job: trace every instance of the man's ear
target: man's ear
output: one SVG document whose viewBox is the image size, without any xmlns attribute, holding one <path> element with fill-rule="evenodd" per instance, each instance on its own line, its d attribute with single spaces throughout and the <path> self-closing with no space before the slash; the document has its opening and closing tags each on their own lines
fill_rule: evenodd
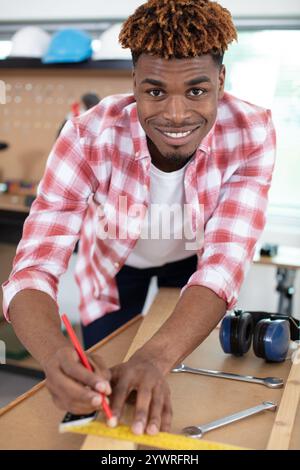
<svg viewBox="0 0 300 470">
<path fill-rule="evenodd" d="M 222 99 L 224 95 L 225 81 L 226 74 L 226 70 L 225 65 L 222 65 L 220 69 L 219 76 L 219 86 L 218 95 L 218 99 Z"/>
</svg>

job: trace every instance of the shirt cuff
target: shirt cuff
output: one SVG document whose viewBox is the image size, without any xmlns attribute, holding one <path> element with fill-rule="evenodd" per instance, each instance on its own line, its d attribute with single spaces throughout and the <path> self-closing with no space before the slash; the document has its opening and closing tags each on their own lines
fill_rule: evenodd
<svg viewBox="0 0 300 470">
<path fill-rule="evenodd" d="M 234 308 L 237 302 L 238 296 L 238 291 L 235 291 L 228 283 L 222 275 L 222 274 L 215 269 L 211 267 L 206 267 L 198 270 L 190 277 L 186 285 L 181 289 L 180 297 L 186 289 L 191 286 L 201 286 L 206 287 L 213 291 L 219 297 L 224 300 L 227 304 L 227 310 L 230 310 Z"/>
<path fill-rule="evenodd" d="M 7 281 L 2 284 L 3 294 L 3 312 L 4 316 L 8 322 L 10 322 L 9 313 L 9 306 L 11 301 L 16 294 L 21 291 L 25 289 L 32 289 L 41 291 L 48 294 L 55 302 L 57 305 L 57 291 L 56 282 L 52 276 L 44 272 L 39 271 L 35 270 L 29 271 L 30 270 L 25 270 L 16 273 Z"/>
</svg>

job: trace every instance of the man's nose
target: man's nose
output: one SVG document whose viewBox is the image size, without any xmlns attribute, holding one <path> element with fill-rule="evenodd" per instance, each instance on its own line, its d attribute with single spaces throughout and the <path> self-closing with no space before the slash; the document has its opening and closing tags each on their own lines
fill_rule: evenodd
<svg viewBox="0 0 300 470">
<path fill-rule="evenodd" d="M 174 125 L 179 127 L 181 125 L 190 118 L 191 112 L 189 111 L 185 96 L 173 96 L 168 98 L 167 102 L 165 102 L 164 119 Z"/>
</svg>

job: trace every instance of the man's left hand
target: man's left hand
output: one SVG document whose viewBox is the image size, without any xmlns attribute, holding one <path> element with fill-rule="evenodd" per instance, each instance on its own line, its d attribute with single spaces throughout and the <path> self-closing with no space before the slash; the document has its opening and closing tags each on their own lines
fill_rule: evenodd
<svg viewBox="0 0 300 470">
<path fill-rule="evenodd" d="M 117 365 L 111 369 L 112 377 L 111 382 L 112 388 L 111 405 L 113 413 L 119 420 L 122 414 L 126 400 L 134 391 L 136 394 L 136 399 L 134 417 L 132 427 L 132 431 L 136 434 L 141 434 L 145 433 L 153 435 L 161 431 L 169 432 L 171 426 L 172 414 L 170 391 L 169 387 L 164 376 L 157 366 L 147 358 L 139 356 L 137 353 L 125 363 Z"/>
</svg>

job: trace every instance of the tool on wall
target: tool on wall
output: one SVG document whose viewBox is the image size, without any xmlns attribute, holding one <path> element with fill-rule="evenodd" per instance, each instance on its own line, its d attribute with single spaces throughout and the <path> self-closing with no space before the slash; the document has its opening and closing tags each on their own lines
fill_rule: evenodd
<svg viewBox="0 0 300 470">
<path fill-rule="evenodd" d="M 253 338 L 253 347 L 255 355 L 262 358 L 270 362 L 281 362 L 285 360 L 290 346 L 290 340 L 299 340 L 300 326 L 300 321 L 288 315 L 275 314 L 264 312 L 248 312 L 240 310 L 236 310 L 226 315 L 222 321 L 219 336 L 221 345 L 224 352 L 237 356 L 241 356 L 249 350 Z"/>
<path fill-rule="evenodd" d="M 227 373 L 219 371 L 196 368 L 190 367 L 184 364 L 179 364 L 178 366 L 172 369 L 172 372 L 177 373 L 181 373 L 181 372 L 201 375 L 213 377 L 217 378 L 221 378 L 251 383 L 260 384 L 270 388 L 279 388 L 283 387 L 284 383 L 283 379 L 275 377 L 265 377 L 263 378 L 230 373 Z"/>
</svg>

